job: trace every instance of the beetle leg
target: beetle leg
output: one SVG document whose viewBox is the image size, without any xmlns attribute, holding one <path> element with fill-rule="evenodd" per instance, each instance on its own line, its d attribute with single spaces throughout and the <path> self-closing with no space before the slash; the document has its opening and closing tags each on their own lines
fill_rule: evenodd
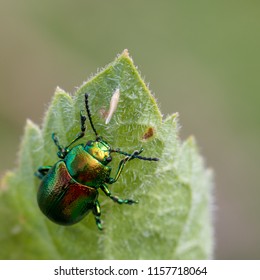
<svg viewBox="0 0 260 280">
<path fill-rule="evenodd" d="M 58 138 L 56 134 L 57 133 L 52 133 L 52 140 L 53 140 L 55 145 L 56 145 L 59 150 L 62 150 L 63 148 L 64 147 L 60 145 Z"/>
<path fill-rule="evenodd" d="M 86 128 L 85 124 L 86 120 L 86 116 L 84 114 L 83 116 L 83 112 L 81 109 L 80 113 L 81 127 L 81 131 L 77 134 L 75 138 L 65 149 L 65 150 L 69 150 L 68 149 L 70 146 L 81 138 L 84 137 Z"/>
<path fill-rule="evenodd" d="M 104 183 L 100 188 L 101 188 L 101 189 L 105 194 L 107 196 L 113 200 L 115 202 L 119 204 L 127 204 L 131 205 L 132 204 L 137 203 L 139 202 L 131 199 L 122 199 L 116 196 L 113 196 L 108 188 Z"/>
<path fill-rule="evenodd" d="M 99 230 L 102 230 L 102 226 L 100 217 L 101 215 L 101 210 L 100 205 L 98 201 L 97 199 L 92 210 L 93 214 L 95 217 L 96 224 Z"/>
<path fill-rule="evenodd" d="M 52 133 L 52 138 L 54 142 L 54 143 L 57 147 L 58 149 L 57 156 L 62 159 L 64 159 L 68 151 L 66 151 L 66 149 L 61 145 L 60 144 L 57 136 L 56 133 Z"/>
<path fill-rule="evenodd" d="M 69 147 L 78 140 L 83 137 L 84 137 L 86 128 L 85 124 L 86 118 L 83 114 L 83 111 L 80 112 L 81 126 L 81 131 L 76 135 L 75 139 L 72 140 L 70 144 L 65 147 L 64 147 L 61 145 L 60 144 L 58 138 L 55 133 L 52 134 L 52 138 L 55 144 L 58 148 L 58 150 L 59 150 L 57 154 L 59 158 L 64 159 L 66 155 L 67 155 L 69 151 Z"/>
<path fill-rule="evenodd" d="M 111 176 L 108 180 L 107 183 L 112 184 L 116 182 L 120 176 L 127 161 L 129 161 L 133 159 L 143 151 L 143 149 L 139 150 L 141 151 L 134 151 L 131 155 L 127 156 L 123 159 L 120 161 L 117 172 L 115 176 L 115 178 L 111 178 Z"/>
<path fill-rule="evenodd" d="M 38 168 L 37 172 L 35 172 L 35 176 L 39 178 L 40 179 L 41 179 L 47 174 L 51 167 L 52 166 L 42 166 Z"/>
</svg>

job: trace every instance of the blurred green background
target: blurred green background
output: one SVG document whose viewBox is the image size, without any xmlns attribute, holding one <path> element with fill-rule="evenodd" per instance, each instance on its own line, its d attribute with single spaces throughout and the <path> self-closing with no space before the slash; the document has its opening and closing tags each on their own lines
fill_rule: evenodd
<svg viewBox="0 0 260 280">
<path fill-rule="evenodd" d="M 115 56 L 127 48 L 158 101 L 162 112 L 166 115 L 176 111 L 180 113 L 181 135 L 183 140 L 191 134 L 195 135 L 202 154 L 206 157 L 206 164 L 215 170 L 214 210 L 216 243 L 215 248 L 215 259 L 260 259 L 260 213 L 259 165 L 260 151 L 259 146 L 260 130 L 259 126 L 260 114 L 260 35 L 260 1 L 183 1 L 165 0 L 159 1 L 147 0 L 139 1 L 135 0 L 127 1 L 119 0 L 97 1 L 84 0 L 68 1 L 54 0 L 36 1 L 0 0 L 0 79 L 1 83 L 0 106 L 1 145 L 0 176 L 4 174 L 5 170 L 14 168 L 25 122 L 29 118 L 39 124 L 57 85 L 70 93 L 99 68 L 114 60 Z"/>
</svg>

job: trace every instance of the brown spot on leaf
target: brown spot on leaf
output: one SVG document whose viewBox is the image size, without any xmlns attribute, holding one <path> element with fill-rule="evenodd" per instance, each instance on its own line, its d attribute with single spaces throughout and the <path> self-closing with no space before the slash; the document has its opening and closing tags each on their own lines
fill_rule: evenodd
<svg viewBox="0 0 260 280">
<path fill-rule="evenodd" d="M 108 115 L 108 111 L 103 107 L 99 110 L 99 113 L 101 117 L 101 118 L 105 120 L 106 119 Z"/>
<path fill-rule="evenodd" d="M 153 127 L 149 127 L 145 132 L 143 136 L 142 135 L 142 140 L 146 140 L 150 138 L 154 135 L 154 128 Z"/>
</svg>

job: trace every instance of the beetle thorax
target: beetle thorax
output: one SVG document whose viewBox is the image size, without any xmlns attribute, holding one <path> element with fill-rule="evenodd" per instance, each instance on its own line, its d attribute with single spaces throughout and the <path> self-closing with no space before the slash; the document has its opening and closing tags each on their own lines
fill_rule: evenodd
<svg viewBox="0 0 260 280">
<path fill-rule="evenodd" d="M 73 179 L 78 182 L 84 185 L 95 187 L 99 187 L 100 184 L 104 183 L 109 176 L 110 175 L 111 167 L 106 166 L 100 161 L 87 151 L 83 145 L 78 145 L 71 149 L 69 153 L 64 160 L 66 164 L 68 171 Z"/>
</svg>

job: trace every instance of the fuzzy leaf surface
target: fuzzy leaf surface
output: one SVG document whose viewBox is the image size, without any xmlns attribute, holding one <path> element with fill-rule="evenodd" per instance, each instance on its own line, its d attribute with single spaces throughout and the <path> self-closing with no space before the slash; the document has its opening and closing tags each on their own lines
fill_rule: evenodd
<svg viewBox="0 0 260 280">
<path fill-rule="evenodd" d="M 178 136 L 178 115 L 174 114 L 163 120 L 154 98 L 141 78 L 128 53 L 125 51 L 110 64 L 78 88 L 72 96 L 59 88 L 57 88 L 40 128 L 31 121 L 27 121 L 18 157 L 18 165 L 16 169 L 7 173 L 2 180 L 0 192 L 0 218 L 1 222 L 0 241 L 0 259 L 206 259 L 212 257 L 212 248 L 211 193 L 212 185 L 211 172 L 205 168 L 202 158 L 199 154 L 193 137 L 182 143 Z M 136 199 L 140 202 L 135 205 L 118 205 L 100 192 L 99 199 L 101 206 L 104 232 L 98 231 L 92 213 L 78 224 L 66 227 L 55 224 L 47 219 L 39 210 L 36 199 L 37 191 L 40 181 L 33 175 L 40 165 L 54 165 L 58 160 L 56 147 L 51 138 L 51 134 L 55 132 L 64 146 L 71 142 L 80 130 L 80 110 L 84 110 L 84 95 L 87 91 L 89 95 L 90 108 L 96 130 L 113 148 L 118 148 L 129 153 L 144 147 L 142 156 L 160 158 L 160 162 L 152 162 L 135 159 L 127 163 L 122 175 L 116 183 L 110 186 L 111 192 L 119 197 Z M 118 87 L 120 91 L 120 99 L 116 110 L 108 124 L 105 123 L 111 97 Z M 95 136 L 87 119 L 87 129 L 85 137 L 75 144 L 85 143 L 89 140 L 94 140 Z M 113 178 L 122 155 L 113 155 L 112 168 Z"/>
</svg>

